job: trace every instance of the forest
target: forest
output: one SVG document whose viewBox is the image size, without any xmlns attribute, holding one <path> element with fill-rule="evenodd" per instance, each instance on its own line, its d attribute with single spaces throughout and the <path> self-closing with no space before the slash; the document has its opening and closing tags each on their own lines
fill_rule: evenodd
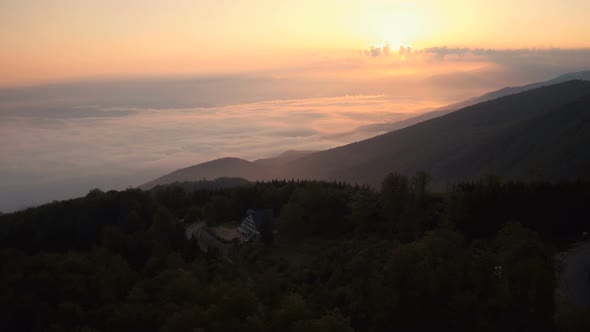
<svg viewBox="0 0 590 332">
<path fill-rule="evenodd" d="M 202 185 L 173 184 L 146 191 L 131 188 L 123 191 L 91 190 L 85 197 L 52 203 L 0 216 L 0 330 L 9 331 L 417 331 L 590 331 L 590 311 L 568 304 L 560 294 L 560 253 L 582 240 L 588 229 L 588 203 L 590 199 L 590 182 L 515 182 L 488 175 L 476 181 L 449 184 L 444 192 L 430 190 L 431 176 L 421 171 L 412 177 L 390 173 L 378 188 L 334 182 L 304 181 L 279 181 L 248 183 L 233 187 L 214 188 Z M 195 241 L 185 239 L 185 227 L 199 218 L 213 225 L 239 221 L 249 208 L 272 209 L 279 218 L 278 233 L 262 242 L 250 242 L 237 245 L 230 257 L 201 253 Z"/>
</svg>

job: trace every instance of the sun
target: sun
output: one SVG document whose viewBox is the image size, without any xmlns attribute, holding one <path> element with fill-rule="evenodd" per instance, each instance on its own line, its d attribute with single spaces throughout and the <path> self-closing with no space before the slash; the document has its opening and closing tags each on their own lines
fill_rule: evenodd
<svg viewBox="0 0 590 332">
<path fill-rule="evenodd" d="M 368 42 L 372 45 L 383 47 L 389 44 L 392 50 L 397 50 L 401 46 L 407 48 L 412 46 L 413 40 L 414 42 L 422 30 L 421 21 L 421 17 L 412 11 L 404 10 L 391 11 L 375 12 L 371 13 L 368 23 Z"/>
</svg>

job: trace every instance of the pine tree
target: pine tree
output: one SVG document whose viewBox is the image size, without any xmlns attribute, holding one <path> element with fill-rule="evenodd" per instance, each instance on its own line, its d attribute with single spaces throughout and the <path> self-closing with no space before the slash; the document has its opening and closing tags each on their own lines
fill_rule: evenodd
<svg viewBox="0 0 590 332">
<path fill-rule="evenodd" d="M 261 241 L 266 245 L 270 245 L 273 241 L 274 240 L 273 229 L 272 220 L 269 211 L 265 211 L 263 217 L 260 228 Z"/>
</svg>

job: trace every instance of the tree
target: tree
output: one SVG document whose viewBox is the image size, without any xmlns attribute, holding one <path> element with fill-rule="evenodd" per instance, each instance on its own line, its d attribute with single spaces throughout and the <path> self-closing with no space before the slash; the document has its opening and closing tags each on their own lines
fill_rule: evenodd
<svg viewBox="0 0 590 332">
<path fill-rule="evenodd" d="M 350 229 L 349 219 L 345 218 L 349 213 L 348 198 L 347 193 L 342 190 L 316 184 L 312 184 L 307 187 L 297 188 L 288 202 L 281 211 L 281 234 L 290 237 L 301 237 L 312 235 L 341 234 Z"/>
<path fill-rule="evenodd" d="M 315 319 L 300 321 L 294 324 L 292 331 L 297 332 L 353 332 L 353 330 L 350 326 L 350 323 L 348 319 L 342 316 L 342 314 L 338 311 L 328 312 L 328 313 L 317 319 Z"/>
<path fill-rule="evenodd" d="M 395 224 L 395 223 L 399 222 L 400 217 L 407 209 L 410 197 L 409 192 L 409 181 L 406 177 L 398 173 L 391 173 L 383 180 L 381 188 L 381 199 L 385 214 L 389 221 Z"/>
<path fill-rule="evenodd" d="M 221 222 L 225 222 L 230 220 L 232 216 L 232 212 L 230 199 L 224 195 L 218 194 L 211 198 L 209 202 L 203 207 L 203 216 L 205 220 L 209 223 Z"/>
<path fill-rule="evenodd" d="M 273 228 L 274 228 L 272 222 L 273 224 L 272 218 L 270 214 L 270 211 L 266 210 L 263 214 L 260 229 L 260 233 L 261 237 L 260 240 L 266 245 L 271 245 L 274 239 Z"/>
<path fill-rule="evenodd" d="M 378 231 L 380 226 L 382 226 L 383 214 L 378 193 L 368 188 L 364 188 L 352 195 L 348 202 L 349 208 L 351 212 L 350 217 L 352 223 L 358 232 L 374 231 Z"/>
<path fill-rule="evenodd" d="M 187 223 L 193 223 L 201 219 L 202 215 L 202 211 L 201 207 L 193 206 L 188 209 L 187 213 L 184 218 L 184 222 Z"/>
<path fill-rule="evenodd" d="M 300 294 L 290 294 L 285 296 L 280 307 L 276 312 L 272 320 L 274 326 L 274 330 L 281 331 L 290 331 L 295 321 L 306 320 L 311 318 L 313 314 L 305 300 Z"/>
<path fill-rule="evenodd" d="M 88 194 L 85 196 L 88 198 L 94 198 L 103 196 L 105 194 L 102 190 L 98 188 L 93 188 L 95 189 L 90 190 Z"/>
<path fill-rule="evenodd" d="M 420 171 L 413 176 L 411 180 L 411 184 L 413 191 L 415 194 L 419 204 L 422 204 L 424 200 L 426 194 L 431 181 L 431 176 L 428 172 Z"/>
<path fill-rule="evenodd" d="M 500 282 L 504 318 L 508 324 L 516 324 L 522 326 L 535 327 L 536 331 L 549 330 L 553 327 L 554 293 L 555 286 L 553 260 L 552 254 L 545 246 L 538 235 L 516 223 L 512 222 L 507 224 L 499 231 L 496 239 L 498 262 L 501 269 Z"/>
</svg>

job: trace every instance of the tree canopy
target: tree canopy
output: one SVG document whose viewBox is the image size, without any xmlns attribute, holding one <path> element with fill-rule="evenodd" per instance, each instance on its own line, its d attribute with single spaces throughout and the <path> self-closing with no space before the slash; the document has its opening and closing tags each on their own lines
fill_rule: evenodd
<svg viewBox="0 0 590 332">
<path fill-rule="evenodd" d="M 182 186 L 161 187 L 149 193 L 134 189 L 104 192 L 94 189 L 86 197 L 48 204 L 0 216 L 0 323 L 5 331 L 223 331 L 418 331 L 447 330 L 460 331 L 587 330 L 588 322 L 582 309 L 559 311 L 562 320 L 554 320 L 559 304 L 555 299 L 558 271 L 554 258 L 556 252 L 579 238 L 587 229 L 587 203 L 590 199 L 590 182 L 541 183 L 511 182 L 489 177 L 474 182 L 453 184 L 443 193 L 429 190 L 430 175 L 420 172 L 410 179 L 398 174 L 388 175 L 380 189 L 330 182 L 302 181 L 275 181 L 228 188 L 187 190 Z M 244 243 L 226 258 L 201 253 L 195 240 L 187 240 L 183 230 L 198 217 L 212 224 L 241 220 L 248 208 L 269 209 L 280 218 L 277 235 L 272 232 L 270 216 L 262 222 L 262 243 Z"/>
</svg>

